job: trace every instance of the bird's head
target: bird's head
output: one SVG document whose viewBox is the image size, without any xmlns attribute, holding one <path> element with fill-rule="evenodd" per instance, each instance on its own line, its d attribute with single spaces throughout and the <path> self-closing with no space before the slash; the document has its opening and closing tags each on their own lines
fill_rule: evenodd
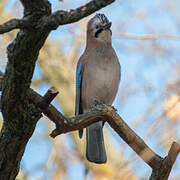
<svg viewBox="0 0 180 180">
<path fill-rule="evenodd" d="M 110 28 L 112 23 L 110 22 L 109 21 L 105 15 L 98 13 L 100 14 L 96 14 L 93 18 L 89 20 L 87 27 L 87 36 L 90 38 L 94 38 L 100 41 L 111 41 L 111 37 L 112 33 Z"/>
</svg>

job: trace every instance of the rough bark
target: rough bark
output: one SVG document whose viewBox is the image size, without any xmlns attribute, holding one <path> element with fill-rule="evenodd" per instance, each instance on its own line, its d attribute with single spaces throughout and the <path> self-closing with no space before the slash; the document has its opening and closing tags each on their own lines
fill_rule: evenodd
<svg viewBox="0 0 180 180">
<path fill-rule="evenodd" d="M 8 62 L 2 86 L 2 99 L 1 97 L 3 120 L 4 120 L 2 130 L 0 136 L 0 179 L 6 180 L 14 180 L 19 170 L 20 161 L 24 152 L 26 145 L 34 130 L 36 123 L 41 116 L 41 112 L 28 102 L 27 93 L 28 89 L 29 89 L 35 65 L 39 52 L 45 41 L 49 33 L 49 31 L 40 32 L 38 31 L 20 30 L 15 39 L 7 48 Z M 31 21 L 38 21 L 38 17 L 36 15 L 36 11 L 31 12 Z M 50 5 L 49 10 L 45 13 L 49 14 L 50 10 Z"/>
</svg>

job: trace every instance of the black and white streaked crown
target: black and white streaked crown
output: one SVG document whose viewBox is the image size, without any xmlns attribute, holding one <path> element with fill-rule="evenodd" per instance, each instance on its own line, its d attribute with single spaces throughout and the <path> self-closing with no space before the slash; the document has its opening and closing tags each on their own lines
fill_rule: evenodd
<svg viewBox="0 0 180 180">
<path fill-rule="evenodd" d="M 107 17 L 103 14 L 98 13 L 97 15 L 96 13 L 96 17 L 100 19 L 98 20 L 100 20 L 102 24 L 103 24 L 107 23 L 105 24 L 109 23 L 109 21 Z"/>
</svg>

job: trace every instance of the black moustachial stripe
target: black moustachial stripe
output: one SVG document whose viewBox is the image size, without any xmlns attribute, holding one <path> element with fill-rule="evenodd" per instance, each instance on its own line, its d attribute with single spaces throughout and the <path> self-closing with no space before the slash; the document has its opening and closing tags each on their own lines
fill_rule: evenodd
<svg viewBox="0 0 180 180">
<path fill-rule="evenodd" d="M 104 30 L 102 29 L 99 29 L 97 32 L 96 30 L 95 37 L 98 38 L 98 35 Z"/>
</svg>

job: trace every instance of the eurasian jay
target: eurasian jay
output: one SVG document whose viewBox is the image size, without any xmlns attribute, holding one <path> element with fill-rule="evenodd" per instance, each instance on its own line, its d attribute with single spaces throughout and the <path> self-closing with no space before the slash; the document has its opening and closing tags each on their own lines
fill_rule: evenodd
<svg viewBox="0 0 180 180">
<path fill-rule="evenodd" d="M 87 32 L 86 47 L 84 52 L 80 58 L 77 65 L 76 74 L 76 96 L 75 113 L 76 115 L 81 114 L 85 112 L 91 108 L 98 102 L 103 103 L 108 105 L 112 105 L 116 95 L 118 88 L 121 74 L 120 69 L 120 65 L 115 51 L 112 46 L 112 40 L 111 23 L 104 14 L 96 14 L 88 23 L 87 28 Z M 101 164 L 107 162 L 106 150 L 105 152 L 103 133 L 103 121 L 99 121 L 96 123 L 94 123 L 86 128 L 86 156 L 89 161 L 92 162 Z M 79 134 L 81 138 L 84 130 L 80 130 Z"/>
</svg>

